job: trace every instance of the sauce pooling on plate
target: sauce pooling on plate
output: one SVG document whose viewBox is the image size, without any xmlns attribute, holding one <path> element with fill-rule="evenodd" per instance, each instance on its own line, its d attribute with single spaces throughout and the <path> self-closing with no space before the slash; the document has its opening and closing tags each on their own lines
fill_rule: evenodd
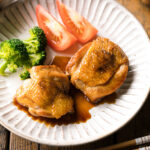
<svg viewBox="0 0 150 150">
<path fill-rule="evenodd" d="M 68 114 L 64 116 L 59 119 L 54 119 L 42 117 L 37 117 L 33 116 L 28 112 L 28 108 L 21 106 L 14 98 L 14 105 L 16 105 L 17 106 L 19 110 L 23 111 L 30 117 L 34 120 L 35 120 L 41 123 L 45 123 L 48 126 L 63 125 L 63 124 L 65 125 L 73 123 L 87 122 L 86 121 L 91 118 L 91 114 L 90 114 L 89 110 L 97 105 L 103 104 L 106 103 L 115 103 L 116 97 L 117 96 L 116 93 L 114 93 L 104 98 L 97 104 L 93 104 L 89 102 L 82 92 L 81 92 L 72 85 L 71 86 L 70 91 L 70 95 L 71 95 L 75 102 L 74 108 L 75 106 L 75 112 L 72 114 Z M 58 56 L 56 56 L 51 64 L 56 65 L 59 67 L 64 71 L 67 64 L 70 59 L 70 57 Z"/>
</svg>

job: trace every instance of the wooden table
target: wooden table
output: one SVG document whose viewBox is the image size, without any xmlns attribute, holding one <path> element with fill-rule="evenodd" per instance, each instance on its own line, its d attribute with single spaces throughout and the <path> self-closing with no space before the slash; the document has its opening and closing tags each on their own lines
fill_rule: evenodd
<svg viewBox="0 0 150 150">
<path fill-rule="evenodd" d="M 150 95 L 149 95 L 146 102 L 140 111 L 132 121 L 131 121 L 124 127 L 117 132 L 110 136 L 102 140 L 97 141 L 95 142 L 80 146 L 74 147 L 52 147 L 31 142 L 20 137 L 10 132 L 0 125 L 0 150 L 8 150 L 6 149 L 15 150 L 64 150 L 90 150 L 104 146 L 106 146 L 117 143 L 123 141 L 129 140 L 134 138 L 150 134 Z M 132 12 L 141 23 L 144 27 L 150 38 L 150 6 L 145 5 L 140 1 L 142 0 L 116 0 L 123 5 L 131 12 Z"/>
</svg>

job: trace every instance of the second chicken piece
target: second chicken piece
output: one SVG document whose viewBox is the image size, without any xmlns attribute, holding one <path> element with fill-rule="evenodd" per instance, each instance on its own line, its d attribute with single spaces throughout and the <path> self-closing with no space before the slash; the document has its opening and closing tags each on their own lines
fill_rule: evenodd
<svg viewBox="0 0 150 150">
<path fill-rule="evenodd" d="M 35 116 L 39 116 L 51 118 L 55 118 L 57 119 L 66 114 L 74 112 L 73 107 L 73 100 L 68 94 L 70 86 L 69 80 L 67 76 L 61 71 L 61 69 L 54 65 L 50 65 L 52 66 L 40 66 L 32 67 L 30 71 L 31 79 L 27 79 L 23 84 L 17 91 L 16 96 L 16 101 L 20 104 L 24 106 L 28 107 L 28 111 L 33 115 Z"/>
</svg>

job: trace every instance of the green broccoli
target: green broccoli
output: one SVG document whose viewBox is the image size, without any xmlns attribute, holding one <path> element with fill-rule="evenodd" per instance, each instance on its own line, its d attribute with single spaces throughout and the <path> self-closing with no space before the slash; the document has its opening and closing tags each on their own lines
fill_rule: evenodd
<svg viewBox="0 0 150 150">
<path fill-rule="evenodd" d="M 26 40 L 23 41 L 26 47 L 28 55 L 29 55 L 29 59 L 31 67 L 34 66 L 43 64 L 44 60 L 46 56 L 45 49 L 47 42 L 47 40 L 43 30 L 40 28 L 36 26 L 31 29 L 30 29 L 29 33 L 30 31 L 30 38 Z M 27 78 L 29 78 L 30 74 L 29 73 L 25 68 L 24 71 L 20 74 L 20 78 L 23 80 Z"/>
<path fill-rule="evenodd" d="M 30 78 L 30 74 L 28 70 L 24 69 L 20 75 L 19 75 L 21 79 L 22 80 L 26 80 L 24 79 Z"/>
<path fill-rule="evenodd" d="M 22 41 L 18 39 L 14 39 L 8 40 L 5 41 L 0 44 L 0 75 L 6 75 L 8 71 L 9 72 L 16 72 L 16 71 L 19 67 L 23 67 L 23 70 L 21 74 L 20 73 L 20 78 L 24 80 L 25 79 L 30 77 L 30 75 L 28 71 L 29 68 L 36 65 L 42 65 L 46 56 L 45 48 L 47 43 L 47 40 L 43 30 L 41 28 L 37 27 L 33 27 L 29 32 L 30 32 L 30 38 L 26 40 Z"/>
<path fill-rule="evenodd" d="M 40 28 L 36 26 L 34 27 L 29 30 L 30 36 L 30 38 L 26 40 L 23 41 L 26 46 L 27 50 L 27 52 L 32 54 L 35 53 L 45 50 L 46 44 L 47 44 L 47 40 L 43 30 Z"/>
<path fill-rule="evenodd" d="M 41 52 L 34 54 L 29 54 L 30 62 L 32 66 L 40 65 L 43 64 L 44 61 L 46 56 L 45 53 L 45 51 L 41 51 Z"/>
<path fill-rule="evenodd" d="M 16 71 L 19 67 L 28 66 L 29 62 L 29 58 L 26 48 L 24 44 L 21 40 L 17 39 L 10 39 L 12 40 L 7 40 L 1 43 L 0 46 L 0 74 L 2 75 L 6 75 L 8 71 L 11 72 L 16 72 Z"/>
</svg>

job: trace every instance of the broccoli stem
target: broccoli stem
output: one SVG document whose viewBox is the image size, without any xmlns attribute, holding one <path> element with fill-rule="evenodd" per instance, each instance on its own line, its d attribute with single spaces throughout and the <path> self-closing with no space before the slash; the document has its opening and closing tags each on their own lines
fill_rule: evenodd
<svg viewBox="0 0 150 150">
<path fill-rule="evenodd" d="M 7 68 L 8 62 L 3 60 L 3 61 L 0 66 L 0 75 L 3 75 L 4 77 L 5 73 L 5 69 Z"/>
</svg>

